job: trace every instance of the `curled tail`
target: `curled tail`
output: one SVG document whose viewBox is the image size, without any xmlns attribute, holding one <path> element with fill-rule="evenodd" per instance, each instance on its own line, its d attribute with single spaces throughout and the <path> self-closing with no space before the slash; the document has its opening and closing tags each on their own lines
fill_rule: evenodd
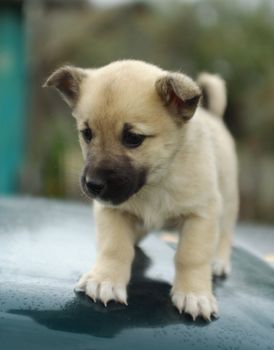
<svg viewBox="0 0 274 350">
<path fill-rule="evenodd" d="M 226 85 L 224 80 L 218 75 L 206 73 L 201 73 L 198 77 L 197 82 L 200 87 L 202 91 L 202 107 L 208 110 L 216 116 L 222 118 L 226 107 L 227 101 Z"/>
</svg>

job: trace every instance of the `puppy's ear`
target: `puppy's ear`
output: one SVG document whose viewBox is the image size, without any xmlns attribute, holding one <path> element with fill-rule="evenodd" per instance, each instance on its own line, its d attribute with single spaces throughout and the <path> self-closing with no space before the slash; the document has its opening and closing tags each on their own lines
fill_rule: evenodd
<svg viewBox="0 0 274 350">
<path fill-rule="evenodd" d="M 157 92 L 161 99 L 165 107 L 169 110 L 171 114 L 175 116 L 177 120 L 188 121 L 193 115 L 195 111 L 199 101 L 201 94 L 201 92 L 197 84 L 190 78 L 182 74 L 178 73 L 170 73 L 156 80 L 155 85 Z"/>
<path fill-rule="evenodd" d="M 82 81 L 86 75 L 85 70 L 76 67 L 70 66 L 63 66 L 51 74 L 42 87 L 53 87 L 59 92 L 61 96 L 70 107 L 73 108 L 75 107 L 80 95 L 80 86 Z"/>
</svg>

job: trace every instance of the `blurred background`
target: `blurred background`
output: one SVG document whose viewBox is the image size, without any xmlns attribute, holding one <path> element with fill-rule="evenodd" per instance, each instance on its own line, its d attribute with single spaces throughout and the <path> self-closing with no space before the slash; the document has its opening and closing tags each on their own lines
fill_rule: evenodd
<svg viewBox="0 0 274 350">
<path fill-rule="evenodd" d="M 241 220 L 274 223 L 274 2 L 270 0 L 180 0 L 129 1 L 109 0 L 16 0 L 0 1 L 0 195 L 10 195 L 19 194 L 84 200 L 79 187 L 79 174 L 82 162 L 77 133 L 69 109 L 54 92 L 41 87 L 47 76 L 59 65 L 70 63 L 84 67 L 97 67 L 122 58 L 132 58 L 145 60 L 171 70 L 181 70 L 194 77 L 201 71 L 217 72 L 227 80 L 229 100 L 225 120 L 236 140 L 240 162 Z"/>
</svg>

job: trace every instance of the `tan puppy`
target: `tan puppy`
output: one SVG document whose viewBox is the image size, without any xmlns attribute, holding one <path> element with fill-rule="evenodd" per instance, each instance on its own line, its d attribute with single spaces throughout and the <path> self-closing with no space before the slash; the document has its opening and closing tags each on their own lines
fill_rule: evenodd
<svg viewBox="0 0 274 350">
<path fill-rule="evenodd" d="M 179 233 L 180 237 L 175 259 L 176 275 L 171 294 L 172 301 L 179 311 L 189 313 L 194 319 L 198 316 L 208 319 L 218 312 L 216 301 L 212 293 L 212 268 L 215 275 L 227 275 L 230 270 L 231 239 L 238 211 L 237 165 L 233 141 L 222 120 L 227 98 L 224 83 L 218 76 L 202 74 L 196 83 L 184 74 L 165 71 L 153 65 L 141 61 L 126 60 L 115 62 L 98 69 L 83 69 L 67 66 L 60 68 L 49 77 L 44 85 L 55 87 L 72 109 L 78 125 L 80 142 L 85 162 L 82 178 L 82 188 L 87 195 L 96 200 L 94 205 L 98 237 L 98 254 L 95 266 L 79 280 L 78 287 L 94 300 L 99 299 L 106 305 L 110 299 L 127 304 L 127 285 L 129 281 L 135 243 L 150 230 L 173 226 Z M 208 110 L 198 106 L 202 89 Z"/>
</svg>

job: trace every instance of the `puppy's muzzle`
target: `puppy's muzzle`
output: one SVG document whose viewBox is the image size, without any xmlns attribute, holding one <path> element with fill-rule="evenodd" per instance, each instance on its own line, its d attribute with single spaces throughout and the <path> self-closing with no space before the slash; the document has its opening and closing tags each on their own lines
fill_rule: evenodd
<svg viewBox="0 0 274 350">
<path fill-rule="evenodd" d="M 146 171 L 143 169 L 136 169 L 131 165 L 127 163 L 126 166 L 117 165 L 115 166 L 106 166 L 94 168 L 91 165 L 87 164 L 83 172 L 81 180 L 82 189 L 89 197 L 116 205 L 120 204 L 130 198 L 134 194 L 139 191 L 144 184 L 146 179 Z"/>
</svg>

